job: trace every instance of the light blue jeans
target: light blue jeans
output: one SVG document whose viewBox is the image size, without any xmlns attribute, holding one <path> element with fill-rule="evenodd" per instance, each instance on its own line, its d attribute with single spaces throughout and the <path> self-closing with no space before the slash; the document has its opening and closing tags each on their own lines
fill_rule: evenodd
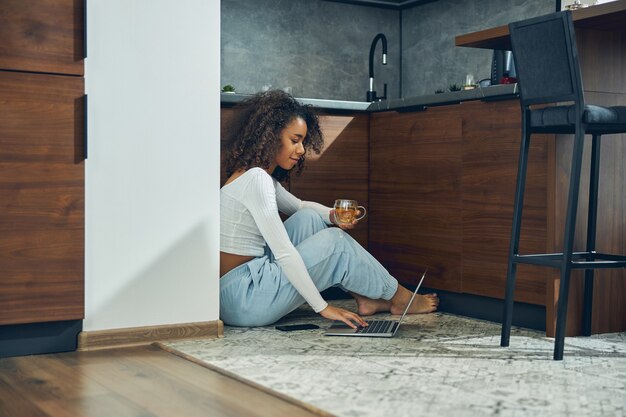
<svg viewBox="0 0 626 417">
<path fill-rule="evenodd" d="M 350 236 L 341 229 L 334 227 L 329 228 L 318 214 L 309 209 L 303 209 L 290 216 L 284 224 L 290 239 L 303 259 L 307 269 L 318 290 L 322 291 L 333 286 L 373 299 L 391 299 L 397 290 L 398 281 L 390 275 L 385 268 Z M 275 322 L 304 303 L 304 299 L 291 284 L 275 261 L 273 254 L 267 249 L 265 255 L 254 259 L 232 270 L 220 278 L 220 317 L 226 324 L 234 326 L 264 326 Z"/>
</svg>

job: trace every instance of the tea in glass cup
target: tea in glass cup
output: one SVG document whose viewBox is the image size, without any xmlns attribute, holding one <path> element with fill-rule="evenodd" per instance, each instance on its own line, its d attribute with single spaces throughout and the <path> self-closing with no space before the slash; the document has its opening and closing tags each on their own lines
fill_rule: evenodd
<svg viewBox="0 0 626 417">
<path fill-rule="evenodd" d="M 337 199 L 334 204 L 335 216 L 336 221 L 340 224 L 351 224 L 356 220 L 360 220 L 365 217 L 366 213 L 365 207 L 359 206 L 357 201 L 353 200 L 343 199 Z"/>
</svg>

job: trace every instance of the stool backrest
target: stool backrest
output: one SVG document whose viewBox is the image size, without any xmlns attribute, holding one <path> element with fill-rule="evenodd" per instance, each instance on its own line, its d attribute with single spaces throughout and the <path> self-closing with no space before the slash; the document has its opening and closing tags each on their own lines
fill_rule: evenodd
<svg viewBox="0 0 626 417">
<path fill-rule="evenodd" d="M 525 108 L 533 104 L 552 103 L 566 101 L 575 101 L 580 107 L 584 106 L 579 65 L 571 12 L 563 11 L 526 20 L 510 23 L 509 28 L 512 49 L 516 67 L 521 104 Z"/>
</svg>

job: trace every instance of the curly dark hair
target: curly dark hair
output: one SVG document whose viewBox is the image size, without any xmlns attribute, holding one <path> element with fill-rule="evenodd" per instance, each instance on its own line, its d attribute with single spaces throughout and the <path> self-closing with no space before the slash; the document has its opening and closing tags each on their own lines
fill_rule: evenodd
<svg viewBox="0 0 626 417">
<path fill-rule="evenodd" d="M 281 146 L 280 132 L 296 118 L 301 118 L 307 124 L 307 134 L 303 141 L 305 152 L 294 168 L 290 171 L 277 167 L 271 175 L 279 181 L 286 181 L 292 171 L 298 174 L 303 170 L 305 157 L 311 150 L 319 155 L 323 147 L 323 136 L 320 128 L 318 116 L 312 106 L 301 104 L 289 94 L 280 90 L 270 90 L 253 96 L 240 103 L 236 107 L 235 117 L 228 135 L 228 147 L 223 160 L 227 178 L 238 170 L 259 167 L 266 169 L 270 167 Z"/>
</svg>

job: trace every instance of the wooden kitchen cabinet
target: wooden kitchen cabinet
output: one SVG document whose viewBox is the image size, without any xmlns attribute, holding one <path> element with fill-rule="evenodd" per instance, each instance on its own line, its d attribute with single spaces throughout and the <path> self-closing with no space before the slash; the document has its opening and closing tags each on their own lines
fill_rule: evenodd
<svg viewBox="0 0 626 417">
<path fill-rule="evenodd" d="M 391 112 L 372 114 L 370 137 L 370 251 L 402 282 L 415 286 L 418 273 L 428 266 L 430 288 L 497 298 L 503 298 L 520 136 L 519 102 L 513 100 L 489 103 L 479 101 L 431 108 L 421 112 L 403 113 Z M 523 250 L 544 252 L 547 244 L 547 205 L 548 180 L 546 173 L 547 146 L 544 138 L 533 141 L 531 152 L 531 163 L 524 217 L 525 229 L 520 243 Z M 545 305 L 546 270 L 520 267 L 515 300 L 533 304 Z"/>
<path fill-rule="evenodd" d="M 84 85 L 82 78 L 0 71 L 0 164 L 0 324 L 32 323 L 37 322 L 82 319 L 84 310 L 84 198 L 83 97 Z"/>
<path fill-rule="evenodd" d="M 505 286 L 513 212 L 513 208 L 521 134 L 521 123 L 519 101 L 508 101 L 485 103 L 479 101 L 463 103 L 463 150 L 461 194 L 462 202 L 463 243 L 462 247 L 463 267 L 463 292 L 503 299 Z M 529 153 L 529 163 L 524 204 L 523 225 L 520 240 L 520 252 L 525 253 L 543 253 L 547 250 L 548 204 L 548 186 L 552 173 L 548 174 L 548 151 L 549 135 L 533 136 Z M 547 269 L 528 265 L 518 266 L 515 300 L 532 304 L 545 305 Z"/>
<path fill-rule="evenodd" d="M 328 206 L 332 206 L 336 198 L 348 198 L 356 200 L 362 205 L 368 208 L 368 156 L 369 118 L 368 114 L 341 115 L 325 114 L 320 117 L 320 123 L 325 139 L 325 146 L 323 152 L 319 155 L 308 155 L 305 164 L 305 168 L 300 176 L 293 175 L 285 186 L 297 197 L 304 200 L 315 201 Z M 222 155 L 227 146 L 226 139 L 236 111 L 236 108 L 221 108 L 221 128 L 222 134 L 221 141 Z M 355 229 L 349 232 L 361 245 L 367 248 L 368 242 L 368 215 Z M 222 165 L 221 184 L 224 184 L 227 179 Z"/>
<path fill-rule="evenodd" d="M 429 267 L 427 287 L 459 292 L 462 288 L 461 272 L 462 264 L 461 252 L 462 240 L 461 193 L 462 123 L 457 105 L 430 109 L 423 112 L 402 113 L 392 112 L 371 114 L 370 145 L 370 252 L 402 283 L 415 285 L 424 268 Z"/>
<path fill-rule="evenodd" d="M 430 108 L 421 112 L 391 112 L 343 115 L 327 114 L 320 118 L 326 142 L 322 155 L 309 157 L 302 175 L 292 177 L 288 186 L 300 198 L 331 205 L 335 198 L 346 197 L 358 200 L 368 208 L 368 216 L 352 235 L 403 283 L 413 286 L 422 268 L 429 267 L 429 288 L 503 299 L 520 134 L 519 103 L 515 100 L 489 103 L 475 102 Z M 522 249 L 530 251 L 545 250 L 547 242 L 547 139 L 533 141 L 531 153 L 532 174 L 528 181 L 524 231 L 521 242 Z M 546 305 L 546 270 L 521 266 L 515 300 L 533 304 Z M 222 142 L 226 136 L 236 109 L 222 108 Z"/>
<path fill-rule="evenodd" d="M 1 0 L 0 5 L 0 69 L 47 73 L 79 75 L 84 75 L 83 54 L 83 38 L 84 0 Z"/>
<path fill-rule="evenodd" d="M 474 101 L 429 108 L 424 111 L 400 112 L 394 111 L 347 115 L 329 114 L 320 119 L 326 136 L 326 148 L 323 155 L 310 157 L 302 177 L 294 177 L 288 185 L 297 196 L 330 205 L 339 196 L 366 202 L 368 234 L 358 229 L 354 236 L 402 283 L 413 286 L 423 268 L 429 268 L 427 287 L 459 295 L 454 307 L 461 315 L 466 313 L 462 303 L 473 302 L 477 309 L 490 309 L 489 320 L 498 320 L 498 303 L 504 296 L 521 130 L 520 103 L 516 99 L 490 102 Z M 522 253 L 542 253 L 559 251 L 562 236 L 563 212 L 568 185 L 571 138 L 551 135 L 534 135 L 531 144 L 520 248 Z M 600 210 L 610 215 L 598 221 L 598 247 L 610 252 L 623 253 L 624 182 L 619 175 L 625 147 L 619 137 L 607 137 L 603 142 L 603 168 L 601 173 Z M 547 335 L 552 335 L 558 278 L 552 269 L 528 265 L 518 265 L 515 298 L 534 327 L 545 323 Z M 597 291 L 594 295 L 594 331 L 618 331 L 621 327 L 624 308 L 617 299 L 624 289 L 623 271 L 598 271 Z M 579 333 L 580 300 L 580 273 L 574 273 L 569 305 L 568 336 Z M 579 248 L 584 242 L 586 184 L 582 184 L 576 241 Z M 222 132 L 227 131 L 234 109 L 222 109 Z M 603 302 L 602 297 L 611 299 L 610 303 Z"/>
<path fill-rule="evenodd" d="M 0 4 L 0 141 L 0 340 L 0 356 L 22 355 L 75 349 L 76 339 L 84 314 L 84 193 L 85 123 L 83 63 L 83 0 L 2 0 Z"/>
<path fill-rule="evenodd" d="M 586 103 L 607 106 L 626 106 L 626 33 L 624 23 L 626 16 L 626 0 L 617 0 L 608 3 L 572 11 L 580 68 Z M 626 254 L 626 185 L 623 162 L 626 158 L 626 134 L 602 136 L 598 205 L 597 239 L 596 247 L 599 252 L 618 254 Z M 572 135 L 555 135 L 547 142 L 547 227 L 546 250 L 531 251 L 535 253 L 562 252 L 563 234 L 570 173 L 572 145 Z M 594 274 L 592 333 L 616 332 L 626 330 L 626 309 L 623 301 L 626 296 L 626 269 L 598 269 Z M 457 36 L 454 43 L 458 46 L 492 49 L 510 49 L 509 28 L 505 25 Z M 590 146 L 587 139 L 583 159 L 574 251 L 583 250 L 586 239 L 586 231 Z M 583 270 L 575 270 L 571 272 L 566 336 L 581 334 Z M 554 336 L 560 279 L 557 269 L 547 268 L 546 295 L 546 329 L 549 336 Z M 527 226 L 537 231 L 542 228 L 536 220 L 522 225 L 522 232 Z M 541 167 L 533 166 L 528 171 L 530 175 L 542 175 Z"/>
<path fill-rule="evenodd" d="M 344 198 L 356 200 L 369 210 L 368 193 L 369 123 L 367 114 L 355 114 L 353 115 L 325 115 L 320 117 L 320 124 L 324 135 L 325 145 L 321 155 L 314 154 L 307 156 L 304 170 L 300 176 L 292 176 L 290 180 L 290 189 L 293 194 L 304 200 L 313 201 L 332 207 L 335 199 Z M 364 247 L 368 248 L 368 224 L 370 220 L 369 212 L 364 219 L 359 222 L 358 226 L 347 232 Z"/>
</svg>

